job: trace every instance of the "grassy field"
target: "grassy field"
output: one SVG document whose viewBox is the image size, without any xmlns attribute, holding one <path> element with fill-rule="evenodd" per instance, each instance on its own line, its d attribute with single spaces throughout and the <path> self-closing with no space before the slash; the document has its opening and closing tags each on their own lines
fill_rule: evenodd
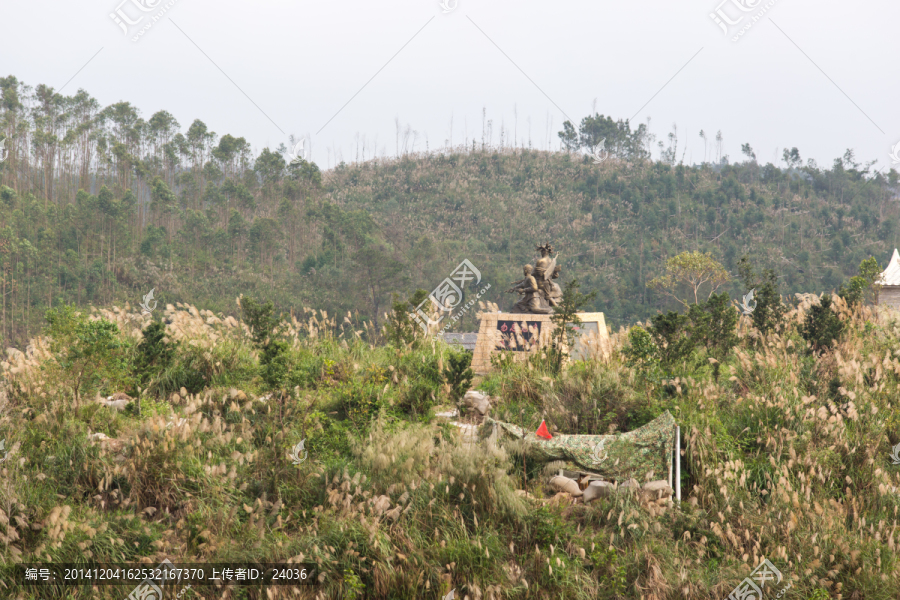
<svg viewBox="0 0 900 600">
<path fill-rule="evenodd" d="M 766 587 L 766 600 L 790 583 L 785 599 L 900 599 L 900 566 L 897 546 L 900 467 L 890 460 L 891 447 L 900 441 L 900 321 L 866 307 L 850 308 L 837 297 L 832 309 L 844 327 L 835 343 L 814 353 L 801 333 L 812 308 L 807 298 L 789 311 L 782 327 L 761 336 L 744 316 L 736 327 L 737 345 L 718 361 L 701 345 L 669 366 L 635 352 L 629 331 L 614 332 L 610 358 L 576 363 L 557 374 L 540 360 L 503 367 L 473 385 L 497 398 L 490 415 L 534 430 L 544 418 L 554 433 L 629 432 L 669 409 L 683 429 L 682 505 L 659 511 L 625 494 L 576 505 L 546 489 L 552 465 L 525 463 L 514 447 L 466 446 L 452 425 L 434 416 L 436 406 L 454 406 L 449 380 L 451 348 L 430 340 L 387 343 L 348 316 L 310 312 L 281 323 L 277 335 L 259 335 L 259 325 L 184 305 L 161 307 L 150 318 L 126 306 L 85 312 L 59 308 L 24 352 L 9 349 L 3 367 L 0 431 L 8 456 L 0 465 L 0 590 L 2 598 L 126 598 L 130 586 L 67 588 L 17 586 L 9 580 L 10 566 L 20 562 L 288 562 L 315 562 L 322 573 L 319 586 L 217 590 L 192 587 L 180 598 L 345 598 L 438 599 L 455 589 L 456 599 L 723 599 L 766 557 L 785 575 L 778 588 Z M 138 399 L 119 411 L 98 401 L 123 391 Z M 296 465 L 288 452 L 302 440 L 307 458 Z M 640 480 L 667 478 L 658 474 L 635 474 Z"/>
</svg>

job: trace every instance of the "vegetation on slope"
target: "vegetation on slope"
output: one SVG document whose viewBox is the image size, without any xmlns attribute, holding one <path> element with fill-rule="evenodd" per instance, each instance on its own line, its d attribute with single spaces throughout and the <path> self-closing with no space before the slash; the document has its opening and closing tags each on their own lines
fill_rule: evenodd
<svg viewBox="0 0 900 600">
<path fill-rule="evenodd" d="M 51 312 L 45 332 L 21 352 L 11 350 L 3 366 L 5 388 L 0 407 L 0 434 L 10 454 L 0 469 L 0 562 L 109 560 L 113 562 L 313 560 L 325 574 L 321 586 L 288 596 L 287 588 L 233 592 L 231 598 L 440 598 L 453 588 L 459 598 L 723 599 L 765 556 L 782 571 L 796 598 L 890 599 L 900 596 L 900 565 L 897 546 L 900 468 L 889 461 L 891 446 L 900 442 L 900 423 L 895 405 L 900 389 L 900 320 L 840 297 L 805 298 L 762 334 L 715 296 L 689 310 L 686 321 L 668 319 L 614 334 L 610 359 L 579 362 L 558 373 L 546 359 L 510 364 L 475 384 L 495 397 L 493 416 L 533 429 L 545 418 L 555 433 L 600 433 L 632 430 L 669 409 L 683 428 L 682 507 L 660 511 L 618 494 L 587 505 L 545 500 L 546 469 L 516 455 L 516 449 L 462 445 L 453 426 L 433 417 L 434 406 L 449 402 L 466 364 L 442 343 L 416 338 L 387 345 L 371 345 L 359 319 L 308 311 L 303 318 L 278 318 L 269 305 L 241 299 L 242 320 L 185 305 L 165 307 L 162 323 L 123 309 Z M 127 389 L 140 399 L 119 413 L 95 398 Z M 68 598 L 119 598 L 124 587 L 66 590 Z M 3 596 L 25 598 L 64 597 L 61 590 L 7 589 Z M 653 340 L 681 331 L 688 341 L 674 354 Z M 309 458 L 295 466 L 287 452 L 303 439 Z M 206 591 L 192 588 L 183 597 L 202 597 Z"/>
<path fill-rule="evenodd" d="M 883 264 L 898 241 L 897 172 L 874 172 L 848 151 L 828 168 L 802 161 L 798 149 L 785 150 L 781 165 L 759 163 L 750 145 L 744 145 L 745 162 L 733 163 L 719 150 L 715 160 L 688 166 L 679 155 L 677 130 L 669 134 L 656 162 L 650 159 L 654 138 L 644 123 L 637 127 L 599 115 L 587 116 L 577 128 L 567 123 L 560 135 L 567 152 L 549 152 L 494 144 L 488 131 L 480 143 L 416 154 L 398 148 L 397 157 L 340 165 L 325 173 L 308 161 L 289 162 L 286 147 L 254 153 L 244 138 L 214 133 L 198 118 L 185 129 L 164 109 L 146 119 L 127 101 L 103 107 L 84 90 L 67 97 L 42 84 L 32 89 L 11 76 L 0 79 L 0 140 L 7 154 L 0 167 L 0 334 L 7 344 L 23 345 L 40 327 L 45 309 L 71 303 L 81 306 L 135 303 L 152 288 L 165 302 L 189 302 L 235 316 L 234 290 L 270 298 L 289 311 L 312 305 L 336 315 L 352 310 L 378 327 L 391 307 L 390 293 L 434 288 L 465 258 L 471 260 L 493 286 L 485 299 L 506 307 L 513 302 L 501 292 L 532 258 L 535 244 L 551 241 L 559 251 L 565 278 L 577 275 L 585 290 L 598 292 L 592 306 L 616 326 L 647 318 L 672 304 L 646 284 L 663 270 L 664 261 L 686 250 L 712 253 L 734 275 L 739 257 L 748 253 L 779 276 L 786 292 L 819 292 L 835 289 L 865 256 L 875 255 Z M 475 330 L 473 313 L 454 325 L 460 331 Z M 591 150 L 608 157 L 600 164 L 576 152 Z"/>
</svg>

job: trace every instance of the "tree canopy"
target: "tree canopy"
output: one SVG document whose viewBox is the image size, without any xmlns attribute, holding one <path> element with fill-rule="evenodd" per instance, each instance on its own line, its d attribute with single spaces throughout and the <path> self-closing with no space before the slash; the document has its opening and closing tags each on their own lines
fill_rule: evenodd
<svg viewBox="0 0 900 600">
<path fill-rule="evenodd" d="M 726 269 L 708 252 L 704 253 L 693 251 L 679 254 L 667 260 L 665 264 L 665 273 L 651 280 L 648 285 L 653 288 L 663 290 L 685 306 L 689 306 L 689 299 L 682 299 L 678 289 L 685 285 L 691 289 L 694 304 L 700 302 L 701 289 L 705 286 L 709 290 L 704 300 L 709 298 L 714 293 L 724 284 L 731 280 Z"/>
</svg>

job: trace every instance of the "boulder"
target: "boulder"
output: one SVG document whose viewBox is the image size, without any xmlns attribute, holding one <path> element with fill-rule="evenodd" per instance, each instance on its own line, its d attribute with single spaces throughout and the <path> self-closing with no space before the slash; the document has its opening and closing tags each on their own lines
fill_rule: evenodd
<svg viewBox="0 0 900 600">
<path fill-rule="evenodd" d="M 591 481 L 583 492 L 583 502 L 588 503 L 600 497 L 606 497 L 611 495 L 614 491 L 614 487 L 610 482 L 602 481 Z"/>
<path fill-rule="evenodd" d="M 124 410 L 131 401 L 124 399 L 118 400 L 101 400 L 101 403 L 108 407 L 112 408 L 119 411 Z"/>
<path fill-rule="evenodd" d="M 576 481 L 562 476 L 554 476 L 550 481 L 550 485 L 556 492 L 565 492 L 574 497 L 580 497 L 583 493 Z"/>
<path fill-rule="evenodd" d="M 97 399 L 100 403 L 106 406 L 120 411 L 124 409 L 133 399 L 126 394 L 121 392 L 118 392 L 104 399 Z"/>
<path fill-rule="evenodd" d="M 106 450 L 113 452 L 119 452 L 125 447 L 125 441 L 114 438 L 112 438 L 101 432 L 91 433 L 89 431 L 88 438 L 92 444 L 98 443 Z M 121 462 L 120 458 L 124 461 L 124 457 L 117 457 L 116 458 L 117 462 Z"/>
<path fill-rule="evenodd" d="M 525 498 L 529 500 L 535 500 L 535 497 L 531 494 L 524 490 L 518 489 L 519 490 L 515 490 L 515 494 L 523 498 Z"/>
<path fill-rule="evenodd" d="M 634 493 L 641 489 L 639 484 L 636 479 L 631 478 L 617 485 L 617 491 L 624 493 Z"/>
<path fill-rule="evenodd" d="M 570 494 L 565 492 L 559 492 L 551 498 L 544 502 L 549 505 L 566 506 L 570 506 L 579 500 L 575 498 Z"/>
<path fill-rule="evenodd" d="M 490 396 L 481 392 L 474 390 L 469 390 L 464 396 L 462 400 L 464 405 L 473 409 L 483 416 L 491 409 Z"/>
<path fill-rule="evenodd" d="M 659 480 L 646 483 L 642 486 L 641 493 L 643 496 L 649 500 L 655 500 L 664 499 L 673 494 L 673 489 L 669 486 L 667 481 L 663 480 Z"/>
</svg>

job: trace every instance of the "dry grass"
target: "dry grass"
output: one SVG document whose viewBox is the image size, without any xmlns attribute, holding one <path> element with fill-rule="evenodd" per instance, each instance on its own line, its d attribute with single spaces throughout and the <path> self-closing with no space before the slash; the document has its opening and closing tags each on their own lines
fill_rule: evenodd
<svg viewBox="0 0 900 600">
<path fill-rule="evenodd" d="M 0 429 L 6 437 L 9 459 L 0 464 L 0 553 L 4 562 L 100 559 L 114 561 L 311 561 L 325 573 L 322 587 L 297 590 L 274 588 L 234 598 L 349 598 L 359 585 L 358 598 L 440 598 L 453 588 L 468 599 L 539 598 L 723 599 L 764 557 L 774 562 L 792 585 L 791 593 L 804 600 L 819 588 L 833 598 L 900 598 L 898 543 L 900 469 L 888 460 L 892 437 L 900 435 L 896 404 L 900 389 L 900 324 L 892 315 L 835 304 L 850 327 L 848 335 L 828 355 L 812 357 L 796 330 L 813 298 L 788 314 L 788 328 L 761 338 L 743 319 L 739 347 L 721 367 L 718 382 L 701 366 L 654 384 L 622 362 L 625 330 L 612 334 L 608 359 L 574 365 L 557 378 L 522 365 L 485 378 L 481 385 L 502 399 L 493 410 L 530 428 L 545 418 L 560 432 L 624 430 L 667 409 L 675 414 L 684 436 L 683 506 L 665 507 L 622 495 L 586 506 L 546 496 L 539 465 L 529 465 L 529 496 L 518 493 L 523 465 L 514 448 L 462 445 L 452 427 L 405 415 L 392 404 L 417 376 L 415 369 L 447 351 L 437 344 L 399 350 L 375 345 L 354 316 L 337 317 L 311 310 L 286 324 L 294 368 L 307 368 L 311 379 L 278 399 L 252 375 L 194 393 L 180 388 L 163 400 L 145 396 L 142 417 L 85 400 L 76 405 L 62 382 L 45 338 L 35 338 L 25 352 L 8 349 L 0 405 Z M 167 334 L 221 378 L 235 374 L 229 360 L 256 360 L 245 324 L 188 306 L 166 306 Z M 343 392 L 373 382 L 378 394 L 374 419 L 361 429 L 333 414 Z M 146 324 L 138 314 L 119 308 L 91 313 L 118 324 L 123 339 L 137 340 Z M 310 459 L 294 466 L 287 451 L 304 438 Z M 120 587 L 71 597 L 117 597 Z M 433 389 L 437 401 L 446 401 L 443 385 Z M 89 439 L 97 431 L 110 439 Z"/>
</svg>

